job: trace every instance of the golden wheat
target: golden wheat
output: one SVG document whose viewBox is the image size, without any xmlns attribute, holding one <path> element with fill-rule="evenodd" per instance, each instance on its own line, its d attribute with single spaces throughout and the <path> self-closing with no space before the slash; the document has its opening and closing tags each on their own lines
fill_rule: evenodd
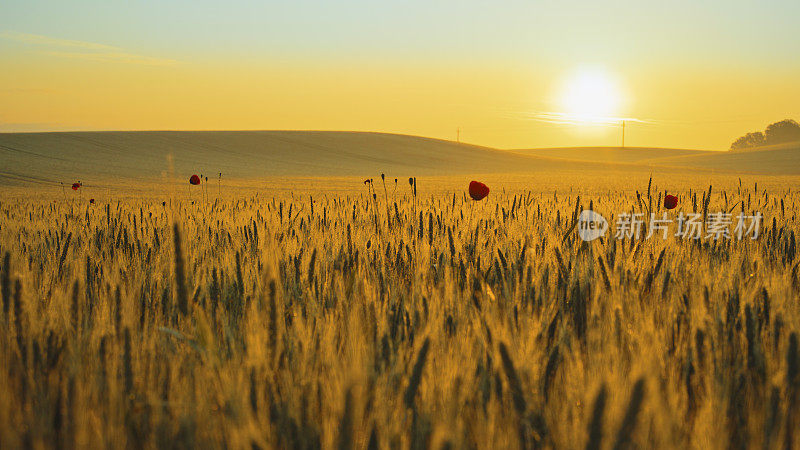
<svg viewBox="0 0 800 450">
<path fill-rule="evenodd" d="M 580 240 L 574 226 L 585 201 L 614 224 L 619 213 L 659 211 L 664 181 L 649 180 L 646 198 L 627 186 L 604 185 L 591 192 L 567 181 L 559 187 L 495 189 L 486 201 L 476 203 L 449 189 L 422 191 L 425 181 L 410 178 L 408 190 L 396 187 L 390 197 L 382 174 L 384 196 L 378 196 L 370 179 L 361 191 L 266 195 L 237 193 L 205 203 L 155 198 L 107 200 L 85 205 L 59 198 L 5 197 L 0 205 L 3 319 L 0 323 L 0 448 L 46 448 L 334 448 L 673 448 L 790 447 L 800 445 L 800 355 L 796 338 L 800 325 L 800 284 L 796 246 L 800 196 L 790 184 L 748 188 L 729 179 L 677 191 L 685 210 L 708 214 L 737 207 L 765 215 L 759 239 L 693 240 L 673 236 L 617 240 L 611 234 L 589 243 Z"/>
</svg>

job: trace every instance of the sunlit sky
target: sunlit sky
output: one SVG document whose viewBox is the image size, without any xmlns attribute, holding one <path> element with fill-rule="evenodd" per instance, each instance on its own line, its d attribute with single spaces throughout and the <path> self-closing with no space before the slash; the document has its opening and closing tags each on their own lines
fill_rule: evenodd
<svg viewBox="0 0 800 450">
<path fill-rule="evenodd" d="M 382 131 L 454 139 L 459 128 L 462 141 L 502 148 L 619 145 L 621 120 L 626 119 L 626 145 L 714 149 L 726 149 L 735 137 L 784 118 L 800 118 L 800 2 L 787 0 L 565 1 L 308 1 L 75 1 L 3 0 L 0 4 L 0 131 L 187 129 L 310 129 Z"/>
</svg>

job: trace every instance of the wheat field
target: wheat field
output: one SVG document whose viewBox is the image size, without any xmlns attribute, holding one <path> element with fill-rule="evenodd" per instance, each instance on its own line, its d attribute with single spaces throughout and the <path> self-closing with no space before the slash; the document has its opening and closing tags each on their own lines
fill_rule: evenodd
<svg viewBox="0 0 800 450">
<path fill-rule="evenodd" d="M 382 178 L 376 174 L 372 184 L 354 180 L 346 190 L 218 191 L 213 185 L 190 199 L 183 188 L 164 195 L 97 196 L 98 201 L 54 191 L 0 196 L 3 311 L 0 329 L 0 448 L 412 448 L 790 448 L 800 446 L 800 302 L 800 278 L 796 248 L 800 202 L 796 180 L 718 177 L 712 183 L 654 177 L 589 186 L 571 177 L 557 183 L 495 183 L 488 199 L 474 203 L 456 183 L 434 188 L 424 180 Z M 758 239 L 605 238 L 584 243 L 573 229 L 579 211 L 592 208 L 610 220 L 624 211 L 663 213 L 661 198 L 668 188 L 680 198 L 679 212 L 758 211 L 765 217 Z"/>
</svg>

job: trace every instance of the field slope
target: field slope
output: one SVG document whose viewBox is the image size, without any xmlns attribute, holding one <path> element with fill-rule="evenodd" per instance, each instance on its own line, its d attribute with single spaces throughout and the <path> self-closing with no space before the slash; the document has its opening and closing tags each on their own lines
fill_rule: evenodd
<svg viewBox="0 0 800 450">
<path fill-rule="evenodd" d="M 788 144 L 736 151 L 716 152 L 707 152 L 696 154 L 680 155 L 652 160 L 653 163 L 661 166 L 678 167 L 686 167 L 724 172 L 733 172 L 778 175 L 800 175 L 800 143 Z"/>
<path fill-rule="evenodd" d="M 221 171 L 226 178 L 258 178 L 272 176 L 374 176 L 382 171 L 397 176 L 448 175 L 463 173 L 501 173 L 552 170 L 574 167 L 572 162 L 516 154 L 496 149 L 421 137 L 383 133 L 303 131 L 154 131 L 150 132 L 94 132 L 16 133 L 0 134 L 0 155 L 5 163 L 0 169 L 0 182 L 8 184 L 57 182 L 62 180 L 107 178 L 138 179 L 158 178 L 171 171 L 175 174 L 200 173 L 213 178 Z"/>
<path fill-rule="evenodd" d="M 645 163 L 651 160 L 660 158 L 712 154 L 716 152 L 696 150 L 663 148 L 643 147 L 563 147 L 557 148 L 516 149 L 512 152 L 527 155 L 554 158 L 559 158 L 580 161 L 616 163 Z"/>
<path fill-rule="evenodd" d="M 640 147 L 573 147 L 513 150 L 514 152 L 522 155 L 562 159 L 574 161 L 613 164 L 628 164 L 643 165 L 654 168 L 670 169 L 683 168 L 701 171 L 709 171 L 729 173 L 744 173 L 764 175 L 800 175 L 800 143 L 758 148 L 741 151 L 711 151 L 680 149 Z"/>
<path fill-rule="evenodd" d="M 775 147 L 743 152 L 720 152 L 656 148 L 616 148 L 612 147 L 503 150 L 416 136 L 366 132 L 302 131 L 144 131 L 129 132 L 0 133 L 0 185 L 52 185 L 79 180 L 89 183 L 101 180 L 132 184 L 167 178 L 179 179 L 192 173 L 202 174 L 213 180 L 221 171 L 226 180 L 277 177 L 373 177 L 382 172 L 392 177 L 461 175 L 468 174 L 595 173 L 667 172 L 693 171 L 771 175 L 800 175 L 800 145 Z"/>
</svg>

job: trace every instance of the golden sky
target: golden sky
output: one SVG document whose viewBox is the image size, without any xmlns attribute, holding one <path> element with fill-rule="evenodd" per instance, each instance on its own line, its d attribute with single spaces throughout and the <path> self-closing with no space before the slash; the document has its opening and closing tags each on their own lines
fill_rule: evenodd
<svg viewBox="0 0 800 450">
<path fill-rule="evenodd" d="M 768 34 L 754 43 L 747 33 L 736 33 L 737 20 L 718 30 L 691 24 L 676 28 L 673 43 L 663 43 L 671 24 L 638 25 L 646 10 L 621 16 L 619 25 L 637 25 L 623 33 L 591 22 L 588 14 L 562 31 L 551 23 L 545 31 L 530 32 L 501 11 L 488 10 L 463 17 L 470 27 L 449 24 L 438 28 L 435 19 L 445 20 L 449 9 L 369 25 L 356 21 L 333 25 L 316 17 L 291 22 L 300 12 L 281 10 L 286 19 L 280 24 L 264 20 L 268 35 L 257 30 L 258 22 L 212 21 L 212 12 L 176 22 L 179 10 L 162 12 L 173 20 L 167 24 L 152 23 L 130 11 L 94 11 L 105 25 L 96 31 L 59 26 L 56 17 L 40 18 L 29 11 L 29 2 L 0 6 L 0 81 L 0 131 L 191 129 L 309 129 L 382 131 L 454 139 L 459 128 L 462 141 L 502 148 L 619 145 L 621 120 L 626 119 L 626 145 L 714 149 L 726 149 L 735 137 L 784 118 L 800 118 L 800 62 L 796 56 L 798 38 L 782 29 L 785 18 L 765 13 L 752 20 Z M 601 115 L 597 121 L 572 114 L 584 107 Z M 554 2 L 543 5 L 553 15 L 560 11 Z M 252 12 L 242 5 L 231 15 Z M 787 14 L 796 19 L 798 8 L 791 6 Z M 589 35 L 584 28 L 607 34 Z M 390 10 L 370 13 L 379 18 Z M 304 35 L 295 27 L 309 27 Z M 453 26 L 454 38 L 445 31 Z M 362 20 L 378 20 L 368 14 Z"/>
</svg>

